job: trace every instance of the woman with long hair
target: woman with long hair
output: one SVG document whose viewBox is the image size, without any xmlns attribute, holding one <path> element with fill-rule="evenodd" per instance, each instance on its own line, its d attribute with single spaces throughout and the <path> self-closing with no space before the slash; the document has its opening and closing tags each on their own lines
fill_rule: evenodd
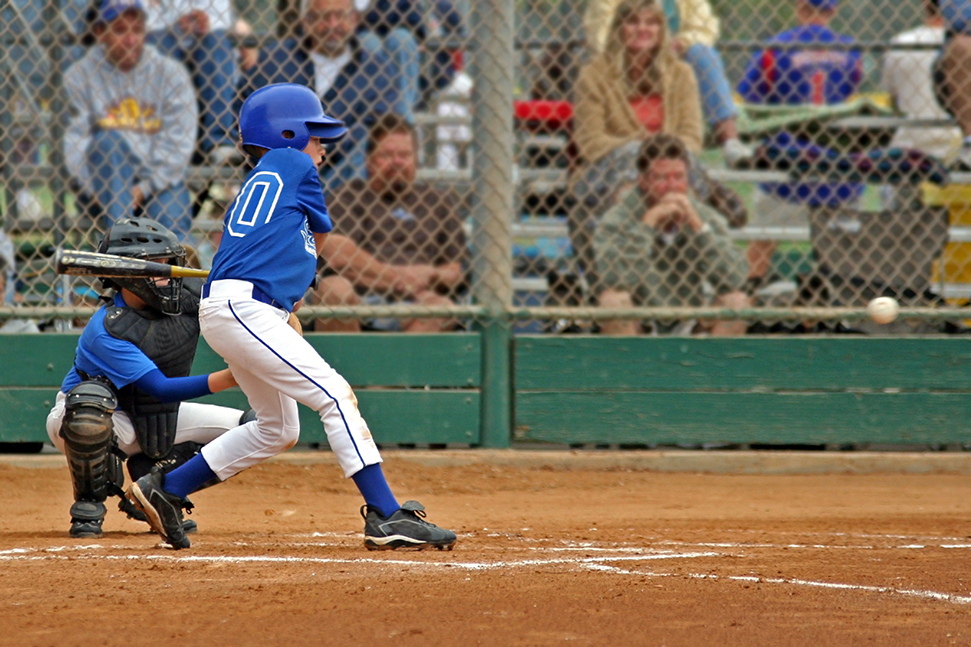
<svg viewBox="0 0 971 647">
<path fill-rule="evenodd" d="M 691 153 L 698 153 L 702 148 L 703 126 L 699 93 L 694 73 L 689 65 L 681 61 L 669 44 L 665 15 L 657 0 L 624 0 L 615 12 L 604 51 L 581 69 L 576 86 L 575 125 L 574 137 L 582 163 L 574 175 L 573 190 L 577 203 L 570 217 L 572 243 L 576 254 L 588 274 L 593 267 L 591 243 L 597 217 L 612 205 L 616 197 L 637 180 L 636 158 L 641 142 L 650 135 L 661 133 L 677 136 Z"/>
</svg>

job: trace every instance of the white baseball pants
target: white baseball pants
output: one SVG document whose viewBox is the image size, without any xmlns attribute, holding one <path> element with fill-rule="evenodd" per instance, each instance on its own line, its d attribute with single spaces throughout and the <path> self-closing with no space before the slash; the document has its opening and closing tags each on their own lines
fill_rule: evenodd
<svg viewBox="0 0 971 647">
<path fill-rule="evenodd" d="M 242 412 L 237 409 L 213 405 L 189 402 L 180 403 L 176 435 L 174 443 L 193 442 L 205 444 L 238 425 Z M 119 447 L 126 455 L 130 456 L 141 452 L 132 422 L 127 413 L 116 409 L 112 416 L 114 431 Z M 47 417 L 46 428 L 51 441 L 60 452 L 64 454 L 64 440 L 59 434 L 65 411 L 66 395 L 58 391 L 54 406 Z"/>
<path fill-rule="evenodd" d="M 257 420 L 230 430 L 203 448 L 202 453 L 210 467 L 222 480 L 292 447 L 299 439 L 298 401 L 318 412 L 330 445 L 347 478 L 369 465 L 381 462 L 380 453 L 358 408 L 356 397 L 347 381 L 322 359 L 314 348 L 287 323 L 289 314 L 283 310 L 253 299 L 251 282 L 222 279 L 211 284 L 208 297 L 201 302 L 199 316 L 202 333 L 207 342 L 226 362 L 257 416 Z"/>
</svg>

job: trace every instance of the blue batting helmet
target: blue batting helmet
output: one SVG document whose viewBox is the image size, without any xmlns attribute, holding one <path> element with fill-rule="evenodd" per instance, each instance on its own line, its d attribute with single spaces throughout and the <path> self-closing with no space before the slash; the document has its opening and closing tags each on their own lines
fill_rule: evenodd
<svg viewBox="0 0 971 647">
<path fill-rule="evenodd" d="M 343 122 L 324 114 L 321 102 L 315 93 L 307 87 L 296 84 L 285 83 L 268 85 L 253 92 L 242 105 L 239 117 L 239 127 L 243 144 L 270 149 L 292 148 L 303 151 L 311 137 L 317 137 L 326 143 L 339 141 L 348 131 Z"/>
</svg>

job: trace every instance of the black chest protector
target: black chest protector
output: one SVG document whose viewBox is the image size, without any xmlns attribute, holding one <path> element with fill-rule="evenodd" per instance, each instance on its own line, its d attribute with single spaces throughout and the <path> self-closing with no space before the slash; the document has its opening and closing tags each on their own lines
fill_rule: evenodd
<svg viewBox="0 0 971 647">
<path fill-rule="evenodd" d="M 113 337 L 133 343 L 152 360 L 165 376 L 171 378 L 188 376 L 194 359 L 200 332 L 198 317 L 199 298 L 202 282 L 198 280 L 184 279 L 182 294 L 182 313 L 175 316 L 165 315 L 153 309 L 137 310 L 132 308 L 109 306 L 104 322 L 106 330 Z M 119 404 L 132 420 L 138 442 L 143 452 L 152 459 L 162 459 L 172 448 L 176 436 L 179 402 L 164 403 L 131 384 L 119 390 Z"/>
</svg>

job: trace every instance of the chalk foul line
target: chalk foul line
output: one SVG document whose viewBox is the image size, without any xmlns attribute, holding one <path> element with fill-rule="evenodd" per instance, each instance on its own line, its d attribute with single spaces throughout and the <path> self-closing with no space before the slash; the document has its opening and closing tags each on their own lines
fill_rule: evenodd
<svg viewBox="0 0 971 647">
<path fill-rule="evenodd" d="M 586 564 L 585 567 L 591 570 L 621 574 L 657 578 L 669 577 L 735 581 L 765 584 L 778 584 L 828 589 L 848 590 L 898 595 L 947 602 L 954 604 L 965 605 L 971 604 L 971 596 L 964 596 L 925 590 L 909 589 L 817 581 L 792 578 L 775 578 L 752 576 L 729 576 L 709 574 L 693 573 L 683 574 L 654 572 L 623 569 L 605 564 Z"/>
</svg>

